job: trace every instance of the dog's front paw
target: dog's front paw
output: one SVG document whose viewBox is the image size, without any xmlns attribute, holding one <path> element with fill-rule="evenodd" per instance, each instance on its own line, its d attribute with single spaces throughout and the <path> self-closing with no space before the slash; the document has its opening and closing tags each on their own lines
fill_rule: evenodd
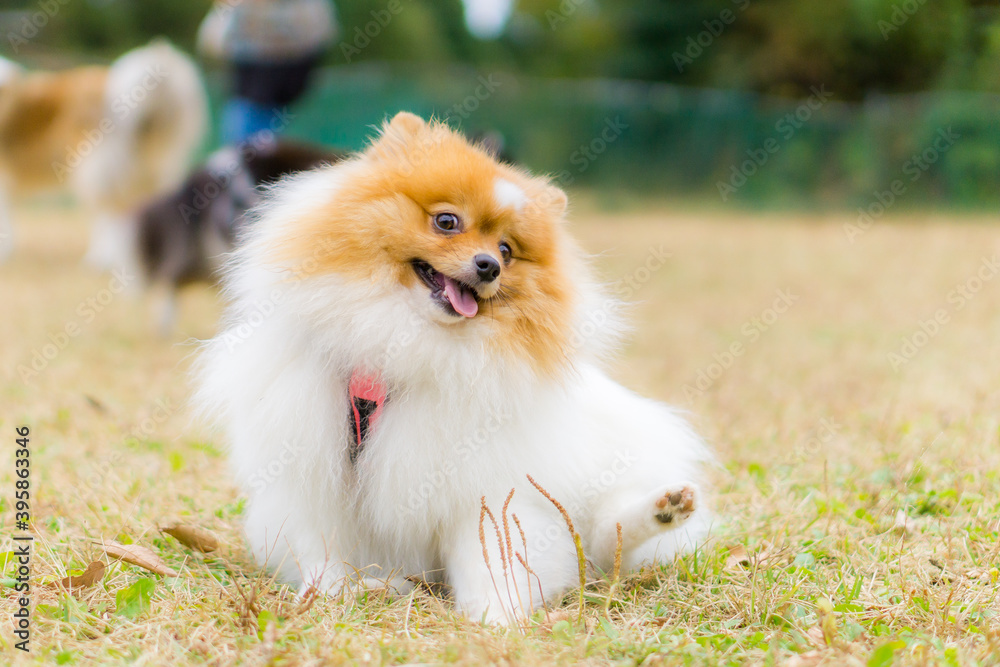
<svg viewBox="0 0 1000 667">
<path fill-rule="evenodd" d="M 697 494 L 695 488 L 688 486 L 679 488 L 669 489 L 657 497 L 654 503 L 655 507 L 654 516 L 657 521 L 662 524 L 671 524 L 675 526 L 687 520 L 694 512 L 697 506 Z"/>
</svg>

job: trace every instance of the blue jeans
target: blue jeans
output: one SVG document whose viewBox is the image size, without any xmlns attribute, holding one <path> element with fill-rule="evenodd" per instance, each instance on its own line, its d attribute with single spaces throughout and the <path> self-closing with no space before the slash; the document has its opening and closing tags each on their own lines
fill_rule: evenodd
<svg viewBox="0 0 1000 667">
<path fill-rule="evenodd" d="M 231 145 L 239 144 L 248 140 L 257 133 L 264 130 L 276 130 L 273 126 L 277 109 L 267 107 L 244 98 L 234 97 L 226 104 L 222 116 L 222 139 L 224 144 Z"/>
</svg>

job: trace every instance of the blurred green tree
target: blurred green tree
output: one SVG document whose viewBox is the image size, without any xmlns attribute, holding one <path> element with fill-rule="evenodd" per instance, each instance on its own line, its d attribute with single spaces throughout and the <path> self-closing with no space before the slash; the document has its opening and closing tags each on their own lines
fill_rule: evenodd
<svg viewBox="0 0 1000 667">
<path fill-rule="evenodd" d="M 996 90 L 1000 87 L 1000 10 L 995 0 L 830 0 L 823 3 L 780 0 L 515 0 L 507 27 L 497 39 L 478 40 L 465 28 L 463 0 L 336 0 L 342 35 L 328 57 L 333 65 L 375 60 L 434 65 L 450 62 L 556 77 L 615 77 L 674 82 L 678 84 L 742 89 L 785 96 L 807 96 L 812 87 L 824 86 L 843 99 L 859 99 L 872 92 L 901 92 L 941 88 Z M 74 0 L 61 3 L 27 50 L 110 57 L 162 34 L 185 48 L 192 48 L 196 29 L 212 0 Z M 4 0 L 0 28 L 8 29 L 44 10 L 40 0 Z M 9 40 L 2 41 L 0 51 L 11 56 Z"/>
</svg>

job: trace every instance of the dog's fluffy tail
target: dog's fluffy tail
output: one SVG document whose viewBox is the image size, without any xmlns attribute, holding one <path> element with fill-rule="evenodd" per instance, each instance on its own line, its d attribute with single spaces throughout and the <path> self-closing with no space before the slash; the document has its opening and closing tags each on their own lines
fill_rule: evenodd
<svg viewBox="0 0 1000 667">
<path fill-rule="evenodd" d="M 105 92 L 104 116 L 89 164 L 78 171 L 77 192 L 100 209 L 128 215 L 151 199 L 174 189 L 181 183 L 191 162 L 205 135 L 208 122 L 207 98 L 199 71 L 191 59 L 164 40 L 157 39 L 120 57 L 110 67 Z"/>
</svg>

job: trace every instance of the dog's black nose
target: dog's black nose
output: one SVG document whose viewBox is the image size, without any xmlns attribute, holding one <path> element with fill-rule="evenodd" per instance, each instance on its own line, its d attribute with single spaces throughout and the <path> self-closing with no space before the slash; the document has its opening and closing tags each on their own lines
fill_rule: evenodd
<svg viewBox="0 0 1000 667">
<path fill-rule="evenodd" d="M 484 282 L 488 283 L 497 279 L 501 271 L 501 267 L 498 261 L 490 255 L 486 254 L 479 254 L 474 257 L 474 261 L 479 279 Z"/>
</svg>

